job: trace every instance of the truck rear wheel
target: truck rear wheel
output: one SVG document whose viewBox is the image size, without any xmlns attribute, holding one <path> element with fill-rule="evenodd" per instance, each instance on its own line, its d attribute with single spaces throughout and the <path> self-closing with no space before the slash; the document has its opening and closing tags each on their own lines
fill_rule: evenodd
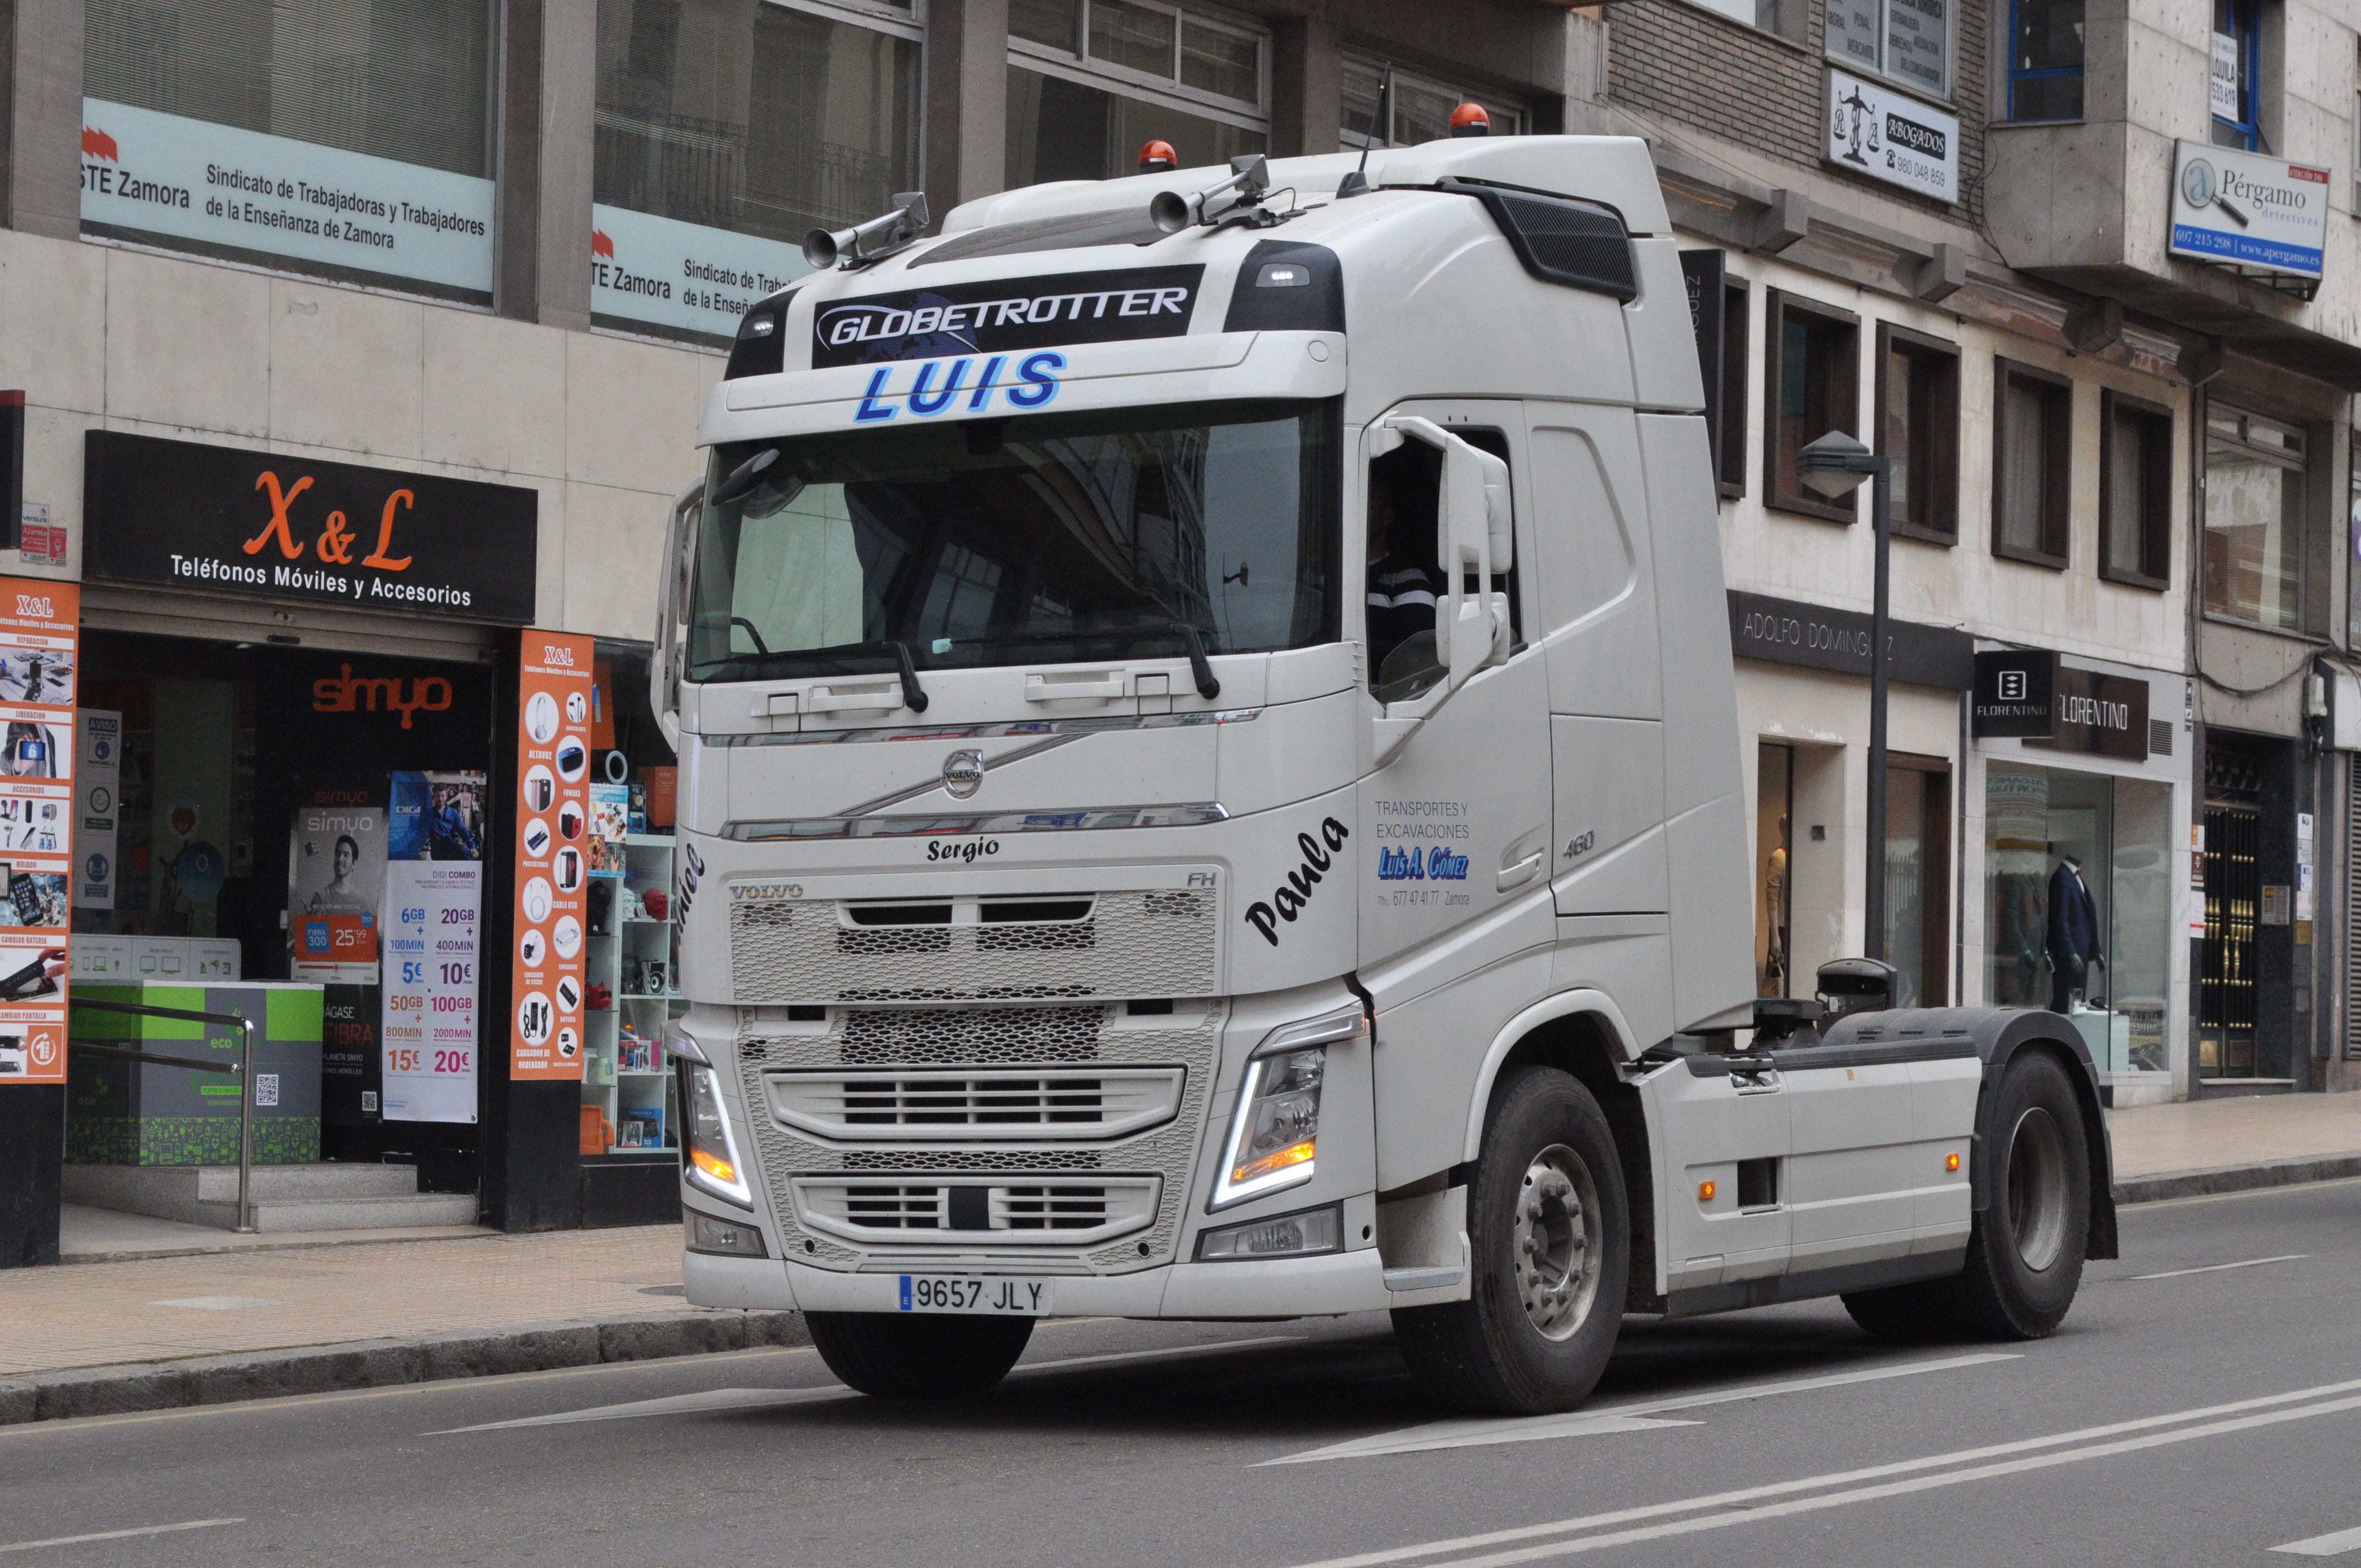
<svg viewBox="0 0 2361 1568">
<path fill-rule="evenodd" d="M 999 1384 L 1027 1347 L 1035 1322 L 1031 1318 L 885 1313 L 812 1312 L 806 1315 L 814 1345 L 829 1370 L 853 1389 L 881 1398 L 943 1398 L 981 1393 Z"/>
<path fill-rule="evenodd" d="M 1616 1143 L 1599 1105 L 1581 1082 L 1557 1069 L 1535 1068 L 1520 1070 L 1497 1093 L 1469 1193 L 1468 1230 L 1474 1275 L 1469 1300 L 1393 1311 L 1396 1339 L 1419 1385 L 1433 1398 L 1459 1408 L 1509 1414 L 1533 1414 L 1570 1409 L 1588 1395 L 1602 1373 L 1619 1332 L 1629 1266 L 1628 1209 Z"/>
<path fill-rule="evenodd" d="M 1993 1135 L 1989 1204 L 1975 1216 L 1963 1272 L 1949 1299 L 1949 1310 L 1960 1332 L 1985 1340 L 2046 1338 L 2063 1320 L 2078 1291 L 2090 1223 L 2090 1153 L 2080 1104 L 2066 1069 L 2047 1051 L 2027 1051 L 2012 1059 L 1998 1086 L 1988 1124 Z"/>
</svg>

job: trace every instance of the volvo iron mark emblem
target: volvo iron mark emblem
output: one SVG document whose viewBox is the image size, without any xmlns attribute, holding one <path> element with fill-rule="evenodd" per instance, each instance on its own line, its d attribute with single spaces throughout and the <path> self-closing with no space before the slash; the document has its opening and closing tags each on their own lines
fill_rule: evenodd
<svg viewBox="0 0 2361 1568">
<path fill-rule="evenodd" d="M 968 749 L 952 751 L 945 760 L 942 770 L 943 788 L 955 799 L 968 799 L 980 790 L 985 770 L 983 755 L 980 750 Z"/>
</svg>

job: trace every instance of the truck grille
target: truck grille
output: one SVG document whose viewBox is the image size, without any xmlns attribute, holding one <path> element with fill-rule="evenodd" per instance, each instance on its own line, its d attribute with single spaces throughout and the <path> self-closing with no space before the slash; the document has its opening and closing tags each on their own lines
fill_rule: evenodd
<svg viewBox="0 0 2361 1568">
<path fill-rule="evenodd" d="M 1156 1219 L 1161 1181 L 1151 1178 L 1108 1178 L 1092 1182 L 1048 1181 L 968 1185 L 800 1178 L 790 1185 L 800 1217 L 816 1229 L 863 1242 L 940 1240 L 950 1243 L 1031 1244 L 1074 1246 L 1105 1242 L 1146 1227 Z"/>
<path fill-rule="evenodd" d="M 770 888 L 735 887 L 729 915 L 733 999 L 741 1004 L 1202 996 L 1215 991 L 1220 897 L 1213 888 L 1127 890 L 1080 895 L 803 902 L 760 896 Z"/>
<path fill-rule="evenodd" d="M 774 1073 L 763 1080 L 772 1115 L 796 1130 L 840 1141 L 1008 1140 L 1014 1138 L 1112 1138 L 1170 1120 L 1180 1103 L 1186 1073 L 1177 1067 L 1064 1069 L 989 1073 L 930 1070 Z"/>
<path fill-rule="evenodd" d="M 828 1007 L 822 1019 L 791 1019 L 785 1009 L 742 1010 L 738 1051 L 744 1102 L 754 1111 L 750 1163 L 771 1193 L 789 1257 L 840 1270 L 873 1266 L 887 1254 L 906 1260 L 1019 1245 L 1050 1271 L 1137 1269 L 1170 1260 L 1177 1238 L 1225 1012 L 1219 1003 L 1178 1003 L 1170 1014 L 1135 1014 L 1118 1003 L 944 1007 Z"/>
</svg>

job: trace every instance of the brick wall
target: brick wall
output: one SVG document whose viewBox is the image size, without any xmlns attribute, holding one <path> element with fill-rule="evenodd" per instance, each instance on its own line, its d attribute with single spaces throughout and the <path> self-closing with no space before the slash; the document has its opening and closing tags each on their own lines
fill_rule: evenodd
<svg viewBox="0 0 2361 1568">
<path fill-rule="evenodd" d="M 1609 7 L 1609 98 L 1675 130 L 1691 129 L 1730 141 L 1777 160 L 1863 185 L 1883 196 L 1944 214 L 1952 210 L 1821 162 L 1825 16 L 1821 0 L 1790 0 L 1806 12 L 1806 42 L 1799 44 L 1678 0 L 1634 0 Z M 1961 182 L 1972 212 L 1982 164 L 1991 0 L 1954 0 L 1954 98 L 1949 106 L 1961 120 Z"/>
</svg>

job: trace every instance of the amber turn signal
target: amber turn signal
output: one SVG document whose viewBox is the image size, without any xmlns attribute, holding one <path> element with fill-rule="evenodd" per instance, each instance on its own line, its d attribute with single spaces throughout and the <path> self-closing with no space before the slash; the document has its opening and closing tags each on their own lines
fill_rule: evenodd
<svg viewBox="0 0 2361 1568">
<path fill-rule="evenodd" d="M 1698 1199 L 1701 1203 L 1710 1203 L 1714 1199 L 1718 1190 L 1716 1181 L 1705 1180 L 1698 1183 Z"/>
<path fill-rule="evenodd" d="M 1947 1154 L 1946 1160 L 1946 1171 L 1950 1172 L 1956 1172 L 1960 1169 L 1960 1157 L 1957 1152 Z"/>
</svg>

